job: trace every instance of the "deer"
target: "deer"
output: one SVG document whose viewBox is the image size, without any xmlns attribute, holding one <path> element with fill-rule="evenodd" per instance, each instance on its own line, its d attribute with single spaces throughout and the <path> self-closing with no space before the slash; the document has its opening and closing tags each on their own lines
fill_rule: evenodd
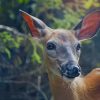
<svg viewBox="0 0 100 100">
<path fill-rule="evenodd" d="M 29 29 L 31 34 L 34 39 L 37 38 L 44 46 L 44 66 L 46 66 L 46 68 L 48 76 L 51 89 L 54 100 L 100 100 L 100 68 L 95 68 L 86 75 L 83 76 L 81 70 L 81 68 L 79 64 L 79 60 L 81 52 L 81 42 L 91 38 L 95 36 L 100 27 L 100 10 L 98 9 L 92 11 L 83 17 L 81 21 L 72 29 L 69 30 L 65 29 L 53 29 L 49 27 L 41 20 L 21 10 L 20 11 L 22 17 L 26 23 Z"/>
</svg>

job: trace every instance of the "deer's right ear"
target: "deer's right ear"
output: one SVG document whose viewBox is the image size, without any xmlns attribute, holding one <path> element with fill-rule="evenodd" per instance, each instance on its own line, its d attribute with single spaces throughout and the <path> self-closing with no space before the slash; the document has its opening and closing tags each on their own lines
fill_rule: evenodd
<svg viewBox="0 0 100 100">
<path fill-rule="evenodd" d="M 35 37 L 39 37 L 37 38 L 44 37 L 47 35 L 47 31 L 51 29 L 48 27 L 47 26 L 44 22 L 37 18 L 32 16 L 25 12 L 21 10 L 20 9 L 21 14 L 29 28 L 32 36 Z"/>
<path fill-rule="evenodd" d="M 97 10 L 90 12 L 92 13 L 87 14 L 87 16 L 85 16 L 75 28 L 74 27 L 76 37 L 80 40 L 88 39 L 91 38 L 96 35 L 97 32 L 100 28 L 100 9 L 97 9 Z"/>
</svg>

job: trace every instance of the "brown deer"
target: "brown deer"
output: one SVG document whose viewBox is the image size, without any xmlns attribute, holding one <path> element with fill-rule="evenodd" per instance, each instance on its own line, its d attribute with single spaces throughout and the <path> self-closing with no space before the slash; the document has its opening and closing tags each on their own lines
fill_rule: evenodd
<svg viewBox="0 0 100 100">
<path fill-rule="evenodd" d="M 44 56 L 44 60 L 48 75 L 52 92 L 53 96 L 54 96 L 54 100 L 100 100 L 100 68 L 93 69 L 88 75 L 84 76 L 81 75 L 81 70 L 79 65 L 78 62 L 80 56 L 81 46 L 80 42 L 86 39 L 89 39 L 93 37 L 99 29 L 100 27 L 100 10 L 97 10 L 93 11 L 85 16 L 81 21 L 75 28 L 71 30 L 57 29 L 52 29 L 47 26 L 44 22 L 37 18 L 32 16 L 25 12 L 21 10 L 20 12 L 28 26 L 31 32 L 32 36 L 40 39 L 45 47 Z"/>
</svg>

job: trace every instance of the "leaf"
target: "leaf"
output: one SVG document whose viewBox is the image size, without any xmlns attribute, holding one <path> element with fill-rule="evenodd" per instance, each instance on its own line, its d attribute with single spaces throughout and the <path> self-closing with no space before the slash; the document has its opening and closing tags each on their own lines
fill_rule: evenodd
<svg viewBox="0 0 100 100">
<path fill-rule="evenodd" d="M 11 54 L 8 48 L 5 48 L 4 51 L 7 55 L 9 59 L 11 58 Z"/>
<path fill-rule="evenodd" d="M 34 55 L 36 61 L 40 64 L 41 64 L 41 60 L 40 56 L 36 53 Z"/>
<path fill-rule="evenodd" d="M 18 3 L 23 4 L 25 3 L 26 4 L 30 1 L 28 0 L 18 0 Z"/>
</svg>

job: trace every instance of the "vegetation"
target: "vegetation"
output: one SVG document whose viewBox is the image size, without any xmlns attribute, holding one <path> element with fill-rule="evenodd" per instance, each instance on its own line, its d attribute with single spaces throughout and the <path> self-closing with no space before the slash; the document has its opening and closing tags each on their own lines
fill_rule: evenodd
<svg viewBox="0 0 100 100">
<path fill-rule="evenodd" d="M 86 0 L 82 1 L 78 0 L 7 0 L 9 1 L 0 0 L 0 52 L 0 100 L 52 100 L 51 91 L 50 93 L 47 76 L 42 69 L 42 62 L 43 56 L 42 51 L 43 53 L 43 48 L 42 44 L 32 39 L 30 35 L 27 33 L 29 33 L 27 28 L 19 13 L 19 9 L 21 9 L 39 18 L 45 22 L 49 27 L 56 28 L 61 28 L 70 29 L 74 27 L 80 20 L 87 10 L 94 7 L 100 7 L 100 3 L 99 0 Z M 83 69 L 83 73 L 85 74 L 89 72 L 92 68 L 96 67 L 100 67 L 100 44 L 99 46 L 100 38 L 100 34 L 98 34 L 94 39 L 86 41 L 83 43 L 82 54 L 80 61 L 80 63 Z"/>
</svg>

